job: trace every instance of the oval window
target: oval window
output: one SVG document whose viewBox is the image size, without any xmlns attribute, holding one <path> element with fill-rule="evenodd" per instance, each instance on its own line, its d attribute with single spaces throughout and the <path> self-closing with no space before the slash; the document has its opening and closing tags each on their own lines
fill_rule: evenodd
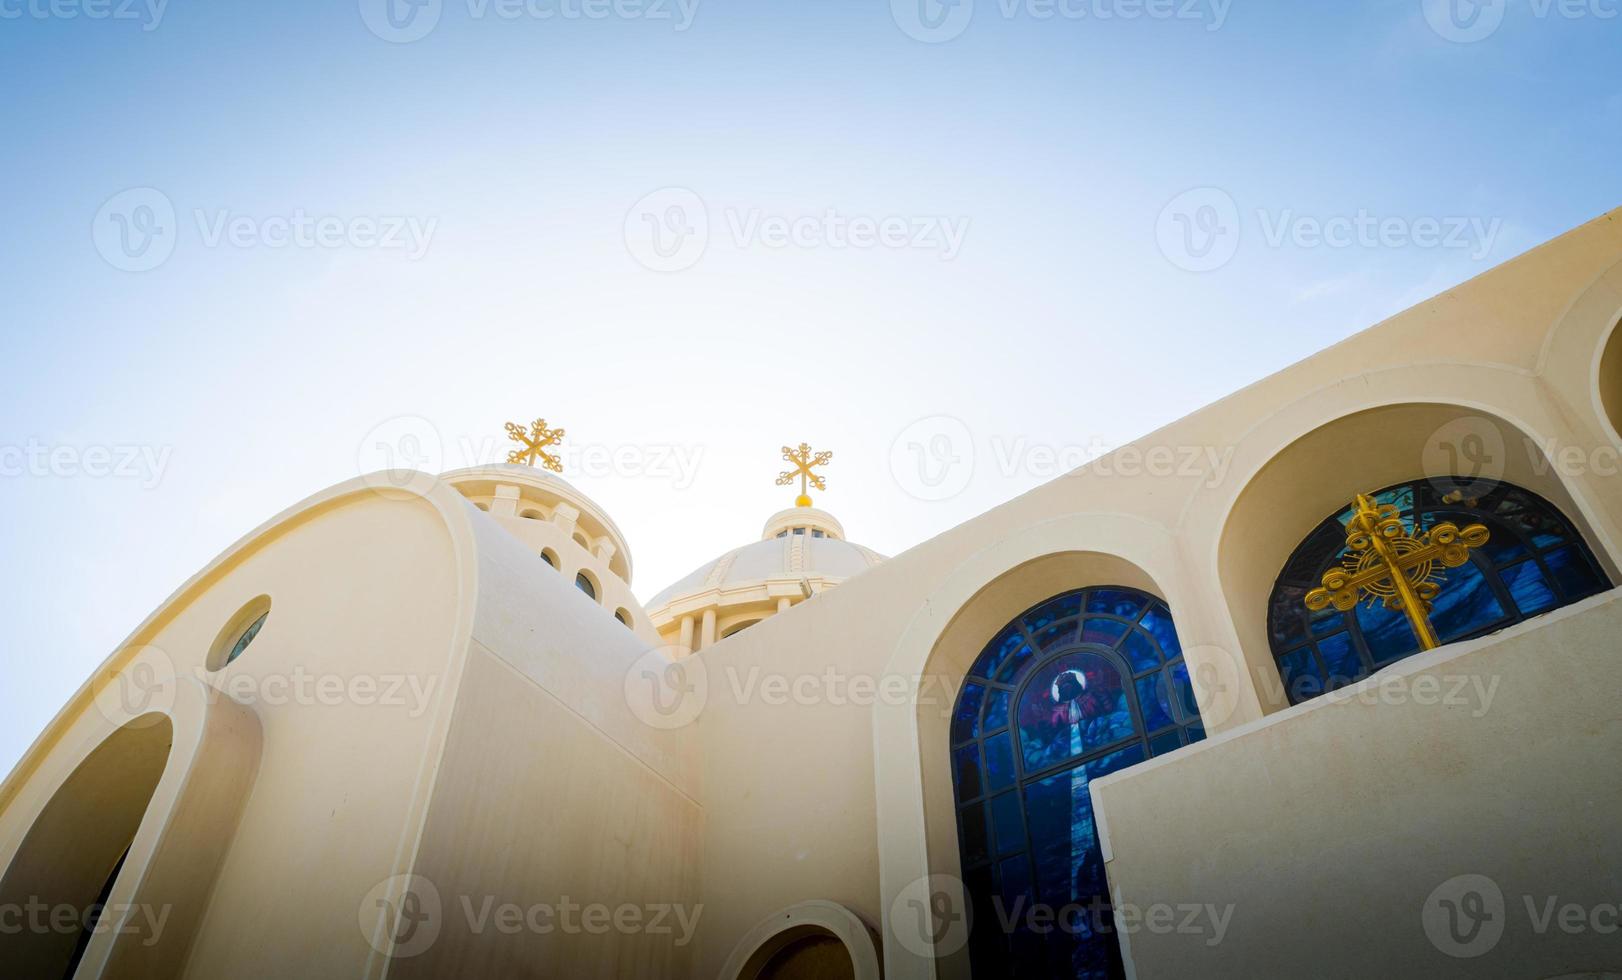
<svg viewBox="0 0 1622 980">
<path fill-rule="evenodd" d="M 207 663 L 210 670 L 220 670 L 237 660 L 243 654 L 259 635 L 268 619 L 272 600 L 266 595 L 261 595 L 244 605 L 228 622 L 218 635 L 210 651 Z"/>
</svg>

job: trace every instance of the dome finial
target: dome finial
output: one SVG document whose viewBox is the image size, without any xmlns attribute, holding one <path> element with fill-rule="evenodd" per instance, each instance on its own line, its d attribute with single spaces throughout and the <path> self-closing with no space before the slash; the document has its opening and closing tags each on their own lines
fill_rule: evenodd
<svg viewBox="0 0 1622 980">
<path fill-rule="evenodd" d="M 508 422 L 505 427 L 510 439 L 520 444 L 522 448 L 511 451 L 506 459 L 509 464 L 524 464 L 535 466 L 537 461 L 547 469 L 561 474 L 563 466 L 559 456 L 545 451 L 545 447 L 559 445 L 565 433 L 562 428 L 548 429 L 544 418 L 534 420 L 528 432 L 518 424 Z"/>
<path fill-rule="evenodd" d="M 794 465 L 794 469 L 782 472 L 775 483 L 779 486 L 789 486 L 798 478 L 800 482 L 800 492 L 795 502 L 797 507 L 810 508 L 813 502 L 808 494 L 808 485 L 821 491 L 827 489 L 824 477 L 812 471 L 814 467 L 823 466 L 831 461 L 832 451 L 824 451 L 813 454 L 809 444 L 802 442 L 796 450 L 786 446 L 782 447 L 782 459 Z"/>
</svg>

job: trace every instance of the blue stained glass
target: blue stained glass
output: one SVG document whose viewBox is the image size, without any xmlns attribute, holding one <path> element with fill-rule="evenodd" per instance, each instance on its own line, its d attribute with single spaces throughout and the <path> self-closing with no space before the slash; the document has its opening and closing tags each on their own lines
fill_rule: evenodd
<svg viewBox="0 0 1622 980">
<path fill-rule="evenodd" d="M 1142 745 L 1138 745 L 1027 785 L 1026 796 L 1038 891 L 1044 902 L 1057 906 L 1109 895 L 1088 787 L 1092 780 L 1141 762 L 1146 756 Z"/>
<path fill-rule="evenodd" d="M 1458 568 L 1448 570 L 1439 596 L 1434 600 L 1431 621 L 1440 640 L 1445 643 L 1504 619 L 1506 614 L 1477 566 L 1472 561 Z"/>
<path fill-rule="evenodd" d="M 1588 562 L 1574 547 L 1569 546 L 1543 556 L 1544 563 L 1568 602 L 1581 598 L 1605 588 L 1607 584 L 1596 575 Z"/>
<path fill-rule="evenodd" d="M 960 743 L 976 736 L 979 711 L 986 688 L 970 683 L 965 685 L 957 703 L 952 728 L 952 739 L 954 743 Z"/>
<path fill-rule="evenodd" d="M 1326 669 L 1328 690 L 1337 690 L 1366 675 L 1362 661 L 1354 648 L 1349 634 L 1342 633 L 1319 642 L 1318 651 Z"/>
<path fill-rule="evenodd" d="M 1489 529 L 1489 541 L 1479 549 L 1495 565 L 1500 565 L 1525 556 L 1527 552 L 1519 537 L 1501 522 L 1475 518 L 1468 514 L 1458 515 L 1455 523 L 1462 527 L 1477 520 Z"/>
<path fill-rule="evenodd" d="M 1025 644 L 1024 633 L 1015 625 L 1007 629 L 988 645 L 971 671 L 973 675 L 986 678 L 992 678 L 1008 657 Z"/>
<path fill-rule="evenodd" d="M 1136 689 L 1146 731 L 1153 732 L 1172 726 L 1174 722 L 1164 676 L 1158 672 L 1136 680 Z"/>
<path fill-rule="evenodd" d="M 1013 853 L 1024 849 L 1025 844 L 1023 823 L 1021 818 L 1018 794 L 1011 792 L 994 798 L 990 805 L 993 828 L 993 837 L 998 855 Z"/>
<path fill-rule="evenodd" d="M 1281 676 L 1288 698 L 1293 705 L 1322 693 L 1322 681 L 1318 674 L 1316 663 L 1310 649 L 1302 648 L 1278 658 Z"/>
<path fill-rule="evenodd" d="M 1080 613 L 1083 595 L 1078 592 L 1060 596 L 1039 606 L 1025 617 L 1025 626 L 1033 634 L 1050 624 L 1058 620 L 1074 617 Z"/>
<path fill-rule="evenodd" d="M 1201 716 L 1186 663 L 1178 663 L 1169 669 L 1174 699 L 1181 712 L 1181 720 L 1185 722 L 1198 722 Z"/>
<path fill-rule="evenodd" d="M 1106 619 L 1087 619 L 1081 631 L 1081 639 L 1083 643 L 1097 644 L 1113 648 L 1130 628 L 1128 624 L 1122 621 Z"/>
<path fill-rule="evenodd" d="M 960 799 L 969 799 L 979 796 L 983 792 L 980 768 L 978 746 L 971 744 L 958 749 L 954 754 L 957 792 Z"/>
<path fill-rule="evenodd" d="M 1419 642 L 1403 612 L 1386 608 L 1383 603 L 1375 603 L 1372 609 L 1366 601 L 1358 606 L 1355 615 L 1376 667 L 1419 652 Z"/>
<path fill-rule="evenodd" d="M 1190 745 L 1204 740 L 1206 736 L 1205 730 L 1202 725 L 1192 725 L 1185 729 Z"/>
<path fill-rule="evenodd" d="M 1173 730 L 1150 739 L 1150 750 L 1152 755 L 1157 757 L 1176 750 L 1181 747 L 1181 739 L 1178 731 Z"/>
<path fill-rule="evenodd" d="M 1145 600 L 1143 594 L 1125 590 L 1107 589 L 1096 589 L 1089 594 L 1086 611 L 1090 613 L 1100 613 L 1118 616 L 1128 619 L 1136 619 L 1138 613 L 1144 608 Z"/>
<path fill-rule="evenodd" d="M 1124 975 L 1088 788 L 1092 780 L 1204 737 L 1185 665 L 1173 662 L 1181 656 L 1169 609 L 1145 594 L 1115 587 L 1074 593 L 1044 604 L 1019 622 L 1033 625 L 1032 643 L 1005 631 L 980 655 L 972 674 L 996 679 L 999 687 L 967 683 L 954 716 L 954 733 L 965 711 L 973 717 L 973 742 L 954 751 L 960 803 L 969 801 L 959 812 L 963 874 L 976 920 L 968 944 L 974 975 L 1111 979 Z M 1035 931 L 1020 914 L 1034 898 L 1066 917 L 1061 928 Z M 1104 616 L 1141 616 L 1141 628 Z M 1120 652 L 1089 651 L 1083 642 L 1110 646 Z M 1021 779 L 1019 772 L 1048 774 Z"/>
<path fill-rule="evenodd" d="M 986 777 L 990 791 L 997 791 L 1013 785 L 1015 773 L 1011 742 L 1012 736 L 1011 732 L 1005 732 L 987 740 L 984 744 Z"/>
<path fill-rule="evenodd" d="M 994 732 L 1006 726 L 1008 722 L 1011 695 L 1010 691 L 994 689 L 990 693 L 986 701 L 982 730 L 986 732 Z"/>
<path fill-rule="evenodd" d="M 982 804 L 975 804 L 963 809 L 960 814 L 960 825 L 961 841 L 965 864 L 971 864 L 986 860 L 988 856 L 985 809 Z"/>
<path fill-rule="evenodd" d="M 1134 673 L 1139 673 L 1156 668 L 1160 663 L 1158 652 L 1153 642 L 1146 633 L 1134 628 L 1127 636 L 1120 649 L 1130 662 Z"/>
<path fill-rule="evenodd" d="M 1046 650 L 1074 642 L 1077 630 L 1076 621 L 1073 620 L 1050 625 L 1033 634 L 1033 638 L 1039 650 Z"/>
<path fill-rule="evenodd" d="M 1559 601 L 1535 561 L 1527 561 L 1500 571 L 1500 575 L 1512 598 L 1521 613 L 1527 615 L 1541 612 L 1553 607 Z"/>
<path fill-rule="evenodd" d="M 1150 632 L 1158 642 L 1166 658 L 1174 660 L 1182 657 L 1182 652 L 1171 616 L 1165 605 L 1156 601 L 1140 621 L 1141 625 Z"/>
<path fill-rule="evenodd" d="M 1003 664 L 998 671 L 995 679 L 1002 683 L 1014 684 L 1023 673 L 1025 669 L 1033 663 L 1033 652 L 1029 644 L 1021 644 Z"/>
<path fill-rule="evenodd" d="M 1026 771 L 1040 770 L 1087 752 L 1113 744 L 1136 733 L 1121 674 L 1105 657 L 1086 653 L 1060 656 L 1042 666 L 1033 676 L 1020 701 L 1018 715 L 1020 742 Z"/>
<path fill-rule="evenodd" d="M 1309 622 L 1310 630 L 1314 637 L 1319 637 L 1331 634 L 1340 630 L 1345 627 L 1345 621 L 1344 614 L 1330 607 L 1323 610 L 1313 613 Z"/>
</svg>

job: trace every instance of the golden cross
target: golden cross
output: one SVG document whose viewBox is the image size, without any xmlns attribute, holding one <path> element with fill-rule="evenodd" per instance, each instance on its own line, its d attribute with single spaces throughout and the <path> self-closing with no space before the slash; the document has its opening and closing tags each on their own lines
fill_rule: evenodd
<svg viewBox="0 0 1622 980">
<path fill-rule="evenodd" d="M 565 434 L 562 428 L 548 429 L 544 419 L 536 419 L 528 432 L 519 425 L 509 422 L 505 427 L 510 439 L 521 444 L 522 448 L 513 450 L 508 454 L 507 462 L 511 464 L 525 464 L 533 466 L 539 461 L 545 468 L 561 474 L 563 467 L 558 455 L 545 452 L 545 447 L 559 445 Z"/>
<path fill-rule="evenodd" d="M 1352 609 L 1365 593 L 1388 608 L 1404 612 L 1423 649 L 1433 649 L 1440 645 L 1428 615 L 1441 588 L 1437 580 L 1445 577 L 1441 567 L 1456 568 L 1468 562 L 1470 549 L 1486 544 L 1490 531 L 1482 524 L 1471 524 L 1462 529 L 1450 522 L 1439 523 L 1423 533 L 1411 534 L 1403 523 L 1398 506 L 1378 503 L 1361 493 L 1346 529 L 1347 554 L 1342 567 L 1329 570 L 1322 578 L 1322 587 L 1309 592 L 1304 603 L 1315 612 L 1332 605 L 1342 612 Z"/>
<path fill-rule="evenodd" d="M 792 484 L 796 478 L 800 481 L 800 494 L 796 500 L 796 507 L 810 507 L 812 502 L 808 494 L 807 484 L 821 491 L 826 489 L 826 483 L 822 476 L 814 472 L 812 468 L 828 464 L 833 456 L 831 451 L 818 452 L 813 456 L 811 448 L 808 443 L 801 443 L 796 451 L 787 446 L 782 447 L 782 459 L 794 465 L 794 469 L 781 473 L 775 484 L 779 486 L 787 486 Z"/>
</svg>

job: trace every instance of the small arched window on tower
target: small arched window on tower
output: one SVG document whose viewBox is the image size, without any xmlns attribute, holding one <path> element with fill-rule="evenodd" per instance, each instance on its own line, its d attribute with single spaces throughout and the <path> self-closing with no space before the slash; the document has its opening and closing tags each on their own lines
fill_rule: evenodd
<svg viewBox="0 0 1622 980">
<path fill-rule="evenodd" d="M 1461 527 L 1480 523 L 1490 532 L 1486 544 L 1472 550 L 1463 566 L 1443 570 L 1428 618 L 1441 644 L 1484 636 L 1610 588 L 1610 582 L 1576 528 L 1551 502 L 1512 484 L 1455 477 L 1448 481 L 1417 480 L 1393 486 L 1371 495 L 1377 504 L 1396 506 L 1406 526 L 1427 529 L 1446 521 Z M 1420 642 L 1403 612 L 1366 599 L 1345 613 L 1330 606 L 1315 612 L 1306 607 L 1306 595 L 1321 585 L 1325 572 L 1342 564 L 1348 554 L 1346 527 L 1354 512 L 1349 508 L 1328 517 L 1297 547 L 1277 579 L 1268 605 L 1269 640 L 1289 701 L 1294 705 L 1345 686 L 1420 651 Z M 1469 488 L 1468 493 L 1447 489 L 1447 483 Z"/>
<path fill-rule="evenodd" d="M 578 589 L 595 601 L 598 597 L 598 593 L 595 585 L 589 576 L 585 572 L 581 572 L 576 575 L 575 584 Z"/>
</svg>

